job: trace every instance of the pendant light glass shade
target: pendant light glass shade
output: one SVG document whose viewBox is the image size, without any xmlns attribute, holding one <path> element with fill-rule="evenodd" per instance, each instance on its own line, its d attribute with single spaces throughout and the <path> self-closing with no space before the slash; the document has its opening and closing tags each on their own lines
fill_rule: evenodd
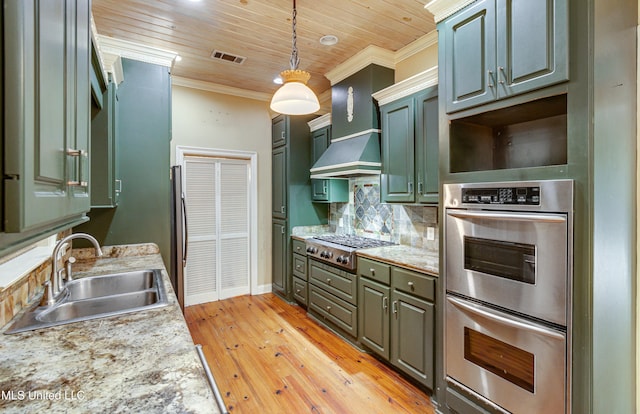
<svg viewBox="0 0 640 414">
<path fill-rule="evenodd" d="M 296 31 L 297 14 L 296 1 L 293 0 L 292 37 L 292 53 L 290 61 L 290 70 L 284 70 L 280 74 L 284 84 L 276 91 L 271 100 L 270 108 L 276 112 L 287 115 L 302 115 L 314 113 L 320 109 L 319 101 L 314 93 L 306 84 L 310 77 L 310 73 L 306 71 L 298 69 L 299 60 L 296 42 L 297 38 Z"/>
<path fill-rule="evenodd" d="M 308 72 L 300 70 L 286 70 L 280 73 L 284 83 L 274 94 L 271 101 L 270 108 L 276 112 L 289 115 L 301 115 L 314 113 L 320 109 L 320 105 L 318 99 L 312 90 L 305 84 L 310 77 Z"/>
</svg>

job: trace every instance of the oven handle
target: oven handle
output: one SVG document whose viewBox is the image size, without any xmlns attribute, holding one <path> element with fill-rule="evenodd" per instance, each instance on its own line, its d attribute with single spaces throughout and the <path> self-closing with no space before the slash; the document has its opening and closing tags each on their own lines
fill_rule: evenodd
<svg viewBox="0 0 640 414">
<path fill-rule="evenodd" d="M 512 213 L 513 212 L 505 213 L 498 212 L 476 211 L 449 210 L 447 214 L 454 217 L 463 218 L 474 218 L 498 220 L 517 221 L 532 221 L 554 223 L 564 223 L 568 220 L 565 216 L 548 214 Z"/>
<path fill-rule="evenodd" d="M 502 316 L 495 311 L 489 308 L 481 309 L 474 305 L 469 304 L 462 300 L 451 296 L 447 296 L 447 300 L 453 304 L 453 305 L 480 316 L 497 321 L 505 325 L 518 329 L 522 329 L 545 335 L 554 339 L 563 340 L 566 336 L 554 330 L 544 328 L 536 324 L 528 323 L 519 319 L 513 319 Z"/>
</svg>

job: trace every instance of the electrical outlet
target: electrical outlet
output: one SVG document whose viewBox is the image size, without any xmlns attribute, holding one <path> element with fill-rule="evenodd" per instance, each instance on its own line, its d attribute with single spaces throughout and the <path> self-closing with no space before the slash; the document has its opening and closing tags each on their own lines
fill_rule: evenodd
<svg viewBox="0 0 640 414">
<path fill-rule="evenodd" d="M 427 240 L 433 241 L 434 239 L 435 241 L 435 228 L 433 227 L 427 227 Z"/>
</svg>

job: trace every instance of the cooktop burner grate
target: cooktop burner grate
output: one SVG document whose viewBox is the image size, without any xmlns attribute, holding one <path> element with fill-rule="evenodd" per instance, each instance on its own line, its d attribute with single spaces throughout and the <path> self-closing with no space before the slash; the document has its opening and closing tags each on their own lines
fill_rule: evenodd
<svg viewBox="0 0 640 414">
<path fill-rule="evenodd" d="M 387 241 L 352 235 L 342 234 L 317 236 L 313 239 L 332 243 L 356 249 L 363 248 L 381 247 L 386 246 L 394 245 L 395 243 Z"/>
</svg>

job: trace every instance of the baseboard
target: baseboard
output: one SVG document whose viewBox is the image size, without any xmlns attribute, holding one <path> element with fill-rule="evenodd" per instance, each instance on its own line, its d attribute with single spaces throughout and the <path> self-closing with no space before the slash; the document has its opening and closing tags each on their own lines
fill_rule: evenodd
<svg viewBox="0 0 640 414">
<path fill-rule="evenodd" d="M 257 286 L 253 291 L 252 289 L 251 295 L 258 295 L 272 292 L 272 285 L 270 282 L 269 284 L 265 284 Z"/>
</svg>

